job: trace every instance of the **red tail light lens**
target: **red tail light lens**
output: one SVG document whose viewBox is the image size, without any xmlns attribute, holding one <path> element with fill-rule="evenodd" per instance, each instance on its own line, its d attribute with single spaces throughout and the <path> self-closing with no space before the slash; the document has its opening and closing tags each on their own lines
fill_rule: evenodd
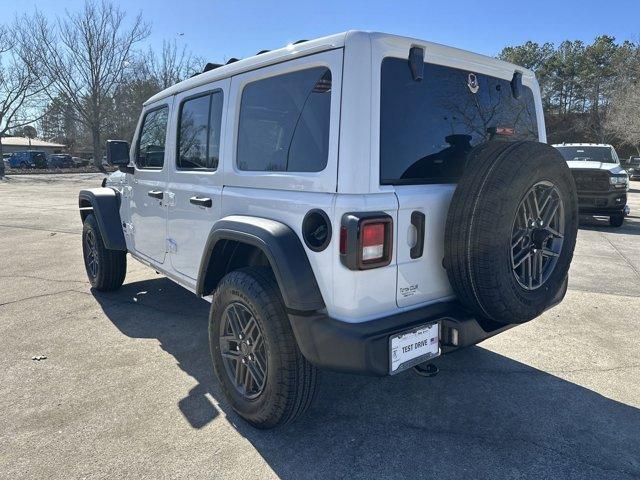
<svg viewBox="0 0 640 480">
<path fill-rule="evenodd" d="M 340 250 L 340 254 L 342 255 L 346 255 L 347 251 L 347 228 L 343 226 L 340 230 L 340 244 L 339 242 Z"/>
<path fill-rule="evenodd" d="M 361 258 L 363 262 L 379 260 L 383 258 L 385 254 L 385 236 L 386 223 L 369 223 L 362 226 L 362 230 L 361 235 L 362 239 L 361 246 L 362 250 L 361 254 Z"/>
</svg>

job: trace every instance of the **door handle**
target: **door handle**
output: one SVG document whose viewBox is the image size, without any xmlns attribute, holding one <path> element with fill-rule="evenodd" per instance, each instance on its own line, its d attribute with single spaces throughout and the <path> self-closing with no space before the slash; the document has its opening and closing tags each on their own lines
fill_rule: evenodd
<svg viewBox="0 0 640 480">
<path fill-rule="evenodd" d="M 212 205 L 212 200 L 211 198 L 194 196 L 189 199 L 190 203 L 196 205 L 205 207 L 210 208 Z"/>
<path fill-rule="evenodd" d="M 420 258 L 423 254 L 424 247 L 425 225 L 425 215 L 418 211 L 413 211 L 411 215 L 411 224 L 415 227 L 417 235 L 416 243 L 410 250 L 410 258 L 413 259 Z"/>
<path fill-rule="evenodd" d="M 159 190 L 151 190 L 153 191 L 148 191 L 148 196 L 154 198 L 159 199 L 163 199 L 164 193 L 163 191 Z"/>
</svg>

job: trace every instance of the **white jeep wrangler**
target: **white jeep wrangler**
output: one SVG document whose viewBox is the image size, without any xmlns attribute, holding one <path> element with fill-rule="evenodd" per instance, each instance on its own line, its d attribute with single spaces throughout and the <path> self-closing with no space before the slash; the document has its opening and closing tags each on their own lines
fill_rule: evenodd
<svg viewBox="0 0 640 480">
<path fill-rule="evenodd" d="M 498 60 L 416 39 L 354 31 L 295 44 L 224 65 L 208 65 L 204 72 L 159 93 L 145 103 L 132 146 L 120 141 L 107 142 L 108 161 L 120 169 L 99 188 L 79 192 L 84 256 L 89 279 L 96 290 L 115 290 L 124 282 L 126 253 L 211 302 L 209 336 L 213 366 L 230 406 L 253 425 L 265 429 L 292 420 L 306 410 L 314 395 L 317 368 L 378 375 L 395 374 L 447 352 L 477 343 L 516 324 L 529 321 L 563 299 L 577 232 L 577 199 L 572 175 L 559 153 L 547 144 L 539 90 L 533 72 Z"/>
</svg>

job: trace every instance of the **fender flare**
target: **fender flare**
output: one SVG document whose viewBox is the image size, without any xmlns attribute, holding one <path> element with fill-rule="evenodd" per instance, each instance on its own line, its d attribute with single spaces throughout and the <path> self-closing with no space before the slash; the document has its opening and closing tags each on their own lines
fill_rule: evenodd
<svg viewBox="0 0 640 480">
<path fill-rule="evenodd" d="M 107 187 L 82 190 L 79 193 L 79 204 L 81 219 L 83 222 L 88 214 L 92 212 L 96 218 L 105 247 L 110 250 L 115 250 L 126 251 L 127 249 L 121 221 L 119 209 L 120 205 L 120 195 L 116 190 Z"/>
<path fill-rule="evenodd" d="M 205 295 L 205 283 L 211 261 L 215 264 L 216 256 L 225 255 L 221 248 L 216 248 L 216 244 L 222 240 L 230 240 L 251 245 L 258 248 L 264 253 L 272 268 L 286 307 L 291 310 L 305 312 L 323 309 L 325 305 L 305 250 L 297 234 L 288 226 L 278 221 L 256 217 L 235 215 L 226 217 L 215 223 L 208 237 L 200 265 L 196 287 L 196 293 L 200 296 Z M 213 285 L 209 284 L 207 289 L 215 287 L 221 278 L 216 278 Z"/>
</svg>

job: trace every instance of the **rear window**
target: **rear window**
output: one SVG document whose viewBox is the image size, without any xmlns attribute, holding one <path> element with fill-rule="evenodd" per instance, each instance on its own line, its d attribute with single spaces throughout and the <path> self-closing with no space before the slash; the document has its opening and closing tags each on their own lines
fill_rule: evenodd
<svg viewBox="0 0 640 480">
<path fill-rule="evenodd" d="M 217 170 L 219 160 L 220 138 L 223 98 L 222 91 L 217 91 L 186 100 L 182 105 L 180 110 L 178 134 L 178 153 L 176 163 L 177 169 L 188 170 Z"/>
<path fill-rule="evenodd" d="M 380 180 L 385 184 L 456 183 L 462 174 L 467 156 L 471 148 L 490 140 L 539 140 L 533 92 L 524 85 L 519 99 L 513 98 L 510 81 L 468 71 L 426 63 L 424 67 L 424 80 L 414 82 L 407 59 L 387 58 L 382 61 L 381 84 L 380 150 Z"/>
<path fill-rule="evenodd" d="M 331 92 L 332 79 L 330 69 L 323 67 L 317 67 L 272 77 L 250 83 L 244 89 L 242 93 L 238 134 L 237 165 L 240 170 L 259 171 L 315 172 L 323 170 L 326 166 L 328 158 Z"/>
</svg>

